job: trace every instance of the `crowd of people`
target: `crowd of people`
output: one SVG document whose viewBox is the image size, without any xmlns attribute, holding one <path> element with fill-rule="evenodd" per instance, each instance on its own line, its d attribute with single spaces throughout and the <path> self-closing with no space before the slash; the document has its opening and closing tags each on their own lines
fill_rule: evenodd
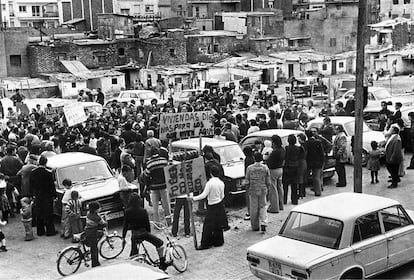
<svg viewBox="0 0 414 280">
<path fill-rule="evenodd" d="M 288 202 L 289 190 L 291 203 L 295 205 L 307 194 L 308 178 L 311 173 L 311 188 L 315 196 L 321 196 L 323 189 L 323 170 L 326 159 L 331 150 L 336 161 L 335 168 L 338 176 L 337 187 L 346 187 L 347 138 L 342 127 L 332 125 L 330 116 L 352 116 L 355 106 L 351 97 L 346 104 L 336 103 L 333 110 L 329 102 L 325 102 L 319 111 L 310 99 L 304 104 L 277 96 L 272 89 L 261 91 L 256 85 L 246 94 L 236 94 L 235 88 L 213 88 L 200 94 L 193 93 L 188 102 L 175 107 L 172 95 L 168 96 L 168 103 L 159 107 L 155 98 L 148 107 L 143 100 L 126 104 L 115 101 L 103 109 L 102 115 L 90 113 L 86 122 L 69 127 L 62 112 L 51 118 L 39 106 L 31 111 L 29 115 L 17 114 L 10 108 L 15 117 L 8 121 L 0 139 L 0 208 L 1 212 L 0 227 L 5 226 L 8 219 L 20 213 L 25 229 L 25 240 L 33 240 L 32 225 L 37 226 L 37 236 L 47 235 L 51 236 L 57 234 L 53 222 L 53 201 L 57 196 L 52 174 L 46 167 L 48 158 L 58 153 L 76 151 L 102 156 L 118 176 L 121 198 L 125 211 L 124 238 L 128 229 L 132 231 L 132 243 L 131 254 L 136 253 L 136 240 L 148 240 L 158 249 L 163 269 L 166 265 L 163 258 L 163 242 L 150 233 L 148 214 L 144 208 L 144 199 L 152 207 L 153 219 L 159 222 L 159 203 L 161 203 L 167 223 L 171 222 L 170 200 L 163 170 L 170 162 L 171 156 L 168 149 L 168 141 L 161 141 L 158 134 L 159 114 L 165 112 L 185 112 L 209 110 L 213 113 L 214 138 L 238 142 L 247 135 L 256 131 L 268 129 L 295 129 L 305 131 L 297 135 L 288 136 L 288 144 L 285 148 L 279 135 L 272 136 L 270 141 L 256 142 L 254 146 L 245 148 L 245 178 L 247 213 L 244 220 L 250 220 L 252 230 L 266 232 L 267 213 L 279 213 Z M 207 183 L 202 192 L 189 197 L 185 196 L 177 197 L 172 220 L 172 235 L 177 237 L 180 212 L 184 208 L 184 231 L 186 236 L 190 235 L 188 199 L 198 200 L 200 213 L 207 206 L 200 249 L 224 245 L 223 231 L 229 228 L 224 206 L 225 184 L 223 168 L 220 163 L 220 157 L 212 147 L 204 146 L 202 154 L 205 161 Z M 388 138 L 385 148 L 385 157 L 392 183 L 390 187 L 395 188 L 400 180 L 403 157 L 402 149 L 406 144 L 399 135 L 404 130 L 409 139 L 414 137 L 414 113 L 410 115 L 413 124 L 409 130 L 401 126 L 400 104 L 396 104 L 396 110 L 393 114 L 384 105 L 379 121 Z M 73 234 L 84 231 L 80 222 L 81 206 L 79 193 L 73 189 L 71 181 L 67 177 L 63 183 L 66 191 L 62 199 L 62 238 L 73 238 Z M 106 224 L 98 216 L 100 203 L 90 203 L 85 230 L 92 249 L 92 266 L 99 265 L 96 245 L 100 235 L 96 233 Z M 378 183 L 379 162 L 381 155 L 378 144 L 373 142 L 368 164 L 372 177 L 372 183 Z M 319 116 L 323 118 L 323 127 L 306 130 L 308 121 Z M 255 119 L 249 119 L 246 110 L 268 112 L 268 116 L 258 113 Z M 138 196 L 130 192 L 129 184 L 139 185 Z M 6 251 L 4 235 L 0 229 L 1 250 Z M 104 94 L 99 90 L 98 95 L 99 103 L 104 104 Z M 81 93 L 78 102 L 89 101 Z M 412 159 L 409 169 L 414 169 L 414 159 Z M 15 103 L 21 103 L 22 99 L 16 98 Z M 250 95 L 255 96 L 252 103 Z M 413 145 L 414 141 L 405 141 Z"/>
</svg>

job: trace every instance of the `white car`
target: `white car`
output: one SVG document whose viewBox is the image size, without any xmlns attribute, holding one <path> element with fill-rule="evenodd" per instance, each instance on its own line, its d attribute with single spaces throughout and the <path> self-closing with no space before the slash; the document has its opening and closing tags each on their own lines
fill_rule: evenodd
<svg viewBox="0 0 414 280">
<path fill-rule="evenodd" d="M 201 140 L 201 149 L 206 145 L 211 146 L 216 153 L 220 155 L 221 164 L 223 167 L 225 178 L 226 189 L 225 190 L 226 194 L 237 195 L 245 192 L 245 187 L 242 183 L 245 176 L 245 171 L 244 162 L 245 156 L 239 145 L 235 142 L 231 141 L 204 137 L 199 138 L 193 138 L 171 142 L 172 150 L 175 155 L 179 156 L 180 152 L 188 151 L 199 152 L 200 146 L 200 138 Z M 232 201 L 229 196 L 225 199 Z M 183 160 L 180 158 L 173 158 L 177 160 Z"/>
<path fill-rule="evenodd" d="M 61 200 L 65 190 L 62 183 L 64 179 L 69 179 L 72 181 L 73 189 L 78 191 L 81 197 L 83 214 L 86 214 L 87 204 L 92 201 L 99 201 L 101 205 L 101 211 L 110 213 L 106 216 L 109 220 L 118 218 L 123 216 L 123 206 L 119 194 L 119 184 L 113 173 L 104 158 L 97 156 L 79 152 L 60 153 L 47 159 L 47 167 L 52 170 L 53 176 L 55 179 L 56 190 L 58 198 L 54 206 L 54 214 L 60 216 L 62 211 Z M 131 191 L 137 191 L 138 187 L 134 187 Z"/>
<path fill-rule="evenodd" d="M 408 106 L 413 104 L 414 99 L 413 96 L 408 95 L 396 96 L 391 95 L 387 89 L 380 87 L 368 87 L 368 100 L 367 107 L 379 107 L 382 101 L 391 102 L 389 103 L 395 104 L 396 102 L 400 102 L 404 105 Z M 341 98 L 335 100 L 335 104 L 339 101 L 341 101 L 345 107 L 347 101 L 351 95 L 354 96 L 355 94 L 355 89 L 351 89 L 344 94 Z"/>
<path fill-rule="evenodd" d="M 343 126 L 344 130 L 347 137 L 347 152 L 348 162 L 353 163 L 353 157 L 351 145 L 351 140 L 355 133 L 355 121 L 354 117 L 342 116 L 339 117 L 333 116 L 330 117 L 332 125 L 336 128 L 338 126 Z M 371 144 L 372 141 L 376 141 L 382 149 L 385 145 L 385 137 L 383 133 L 377 131 L 373 131 L 363 122 L 363 143 L 362 160 L 364 166 L 367 162 L 368 158 L 368 152 L 372 151 Z M 307 123 L 307 128 L 310 129 L 313 127 L 320 129 L 322 127 L 324 118 L 317 118 Z"/>
<path fill-rule="evenodd" d="M 112 98 L 107 101 L 105 106 L 110 106 L 111 102 L 115 100 L 118 102 L 129 103 L 132 101 L 130 100 L 135 100 L 135 104 L 138 105 L 140 104 L 140 100 L 144 100 L 144 105 L 146 106 L 150 106 L 151 104 L 151 100 L 156 99 L 157 101 L 157 105 L 159 106 L 163 106 L 168 101 L 158 98 L 154 91 L 150 90 L 125 90 L 120 92 L 120 93 L 117 97 L 113 98 Z"/>
<path fill-rule="evenodd" d="M 382 197 L 364 194 L 352 193 L 342 193 L 310 201 L 296 207 L 291 210 L 278 235 L 247 248 L 247 258 L 251 272 L 256 276 L 262 279 L 360 279 L 374 276 L 409 262 L 414 259 L 414 233 L 413 212 L 405 210 L 397 201 Z"/>
</svg>

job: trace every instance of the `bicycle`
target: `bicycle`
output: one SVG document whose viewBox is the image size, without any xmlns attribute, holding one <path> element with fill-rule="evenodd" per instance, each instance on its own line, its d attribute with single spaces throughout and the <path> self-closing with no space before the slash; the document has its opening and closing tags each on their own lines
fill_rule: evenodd
<svg viewBox="0 0 414 280">
<path fill-rule="evenodd" d="M 91 260 L 90 249 L 85 243 L 86 240 L 84 232 L 78 234 L 74 234 L 74 239 L 79 241 L 78 245 L 73 245 L 65 248 L 58 253 L 57 266 L 58 273 L 63 276 L 66 276 L 77 272 L 83 260 L 85 266 L 89 267 L 88 262 Z M 119 256 L 123 252 L 124 248 L 123 240 L 121 236 L 115 231 L 113 233 L 109 234 L 106 226 L 103 230 L 103 235 L 99 241 L 98 246 L 99 255 L 105 259 L 113 259 Z M 104 220 L 106 220 L 106 214 L 108 214 L 103 212 Z"/>
<path fill-rule="evenodd" d="M 186 271 L 188 266 L 188 262 L 187 255 L 184 248 L 180 245 L 175 243 L 175 241 L 171 240 L 165 232 L 167 226 L 161 223 L 151 221 L 150 223 L 157 229 L 163 231 L 166 237 L 167 241 L 165 248 L 164 254 L 166 263 L 173 266 L 177 271 L 181 273 Z M 146 247 L 142 241 L 138 241 L 137 244 L 138 250 L 138 254 L 130 257 L 133 260 L 142 263 L 148 264 L 158 268 L 160 263 L 159 259 L 152 259 Z"/>
</svg>

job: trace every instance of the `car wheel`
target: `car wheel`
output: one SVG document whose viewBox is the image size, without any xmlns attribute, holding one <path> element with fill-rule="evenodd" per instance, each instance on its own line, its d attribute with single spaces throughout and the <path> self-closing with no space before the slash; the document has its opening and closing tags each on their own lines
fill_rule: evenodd
<svg viewBox="0 0 414 280">
<path fill-rule="evenodd" d="M 362 271 L 360 269 L 356 269 L 345 273 L 340 279 L 362 279 L 364 278 L 363 275 Z"/>
</svg>

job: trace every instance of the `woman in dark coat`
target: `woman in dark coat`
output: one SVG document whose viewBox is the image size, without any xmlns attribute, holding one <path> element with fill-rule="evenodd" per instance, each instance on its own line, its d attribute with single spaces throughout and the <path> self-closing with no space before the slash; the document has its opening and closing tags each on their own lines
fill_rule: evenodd
<svg viewBox="0 0 414 280">
<path fill-rule="evenodd" d="M 288 141 L 289 145 L 286 147 L 285 164 L 283 170 L 283 176 L 282 180 L 284 192 L 284 204 L 287 204 L 287 197 L 289 185 L 291 185 L 291 198 L 292 204 L 297 205 L 298 203 L 298 178 L 299 174 L 298 170 L 299 164 L 299 159 L 301 151 L 299 147 L 295 145 L 297 140 L 295 135 L 292 134 L 288 136 Z"/>
</svg>

